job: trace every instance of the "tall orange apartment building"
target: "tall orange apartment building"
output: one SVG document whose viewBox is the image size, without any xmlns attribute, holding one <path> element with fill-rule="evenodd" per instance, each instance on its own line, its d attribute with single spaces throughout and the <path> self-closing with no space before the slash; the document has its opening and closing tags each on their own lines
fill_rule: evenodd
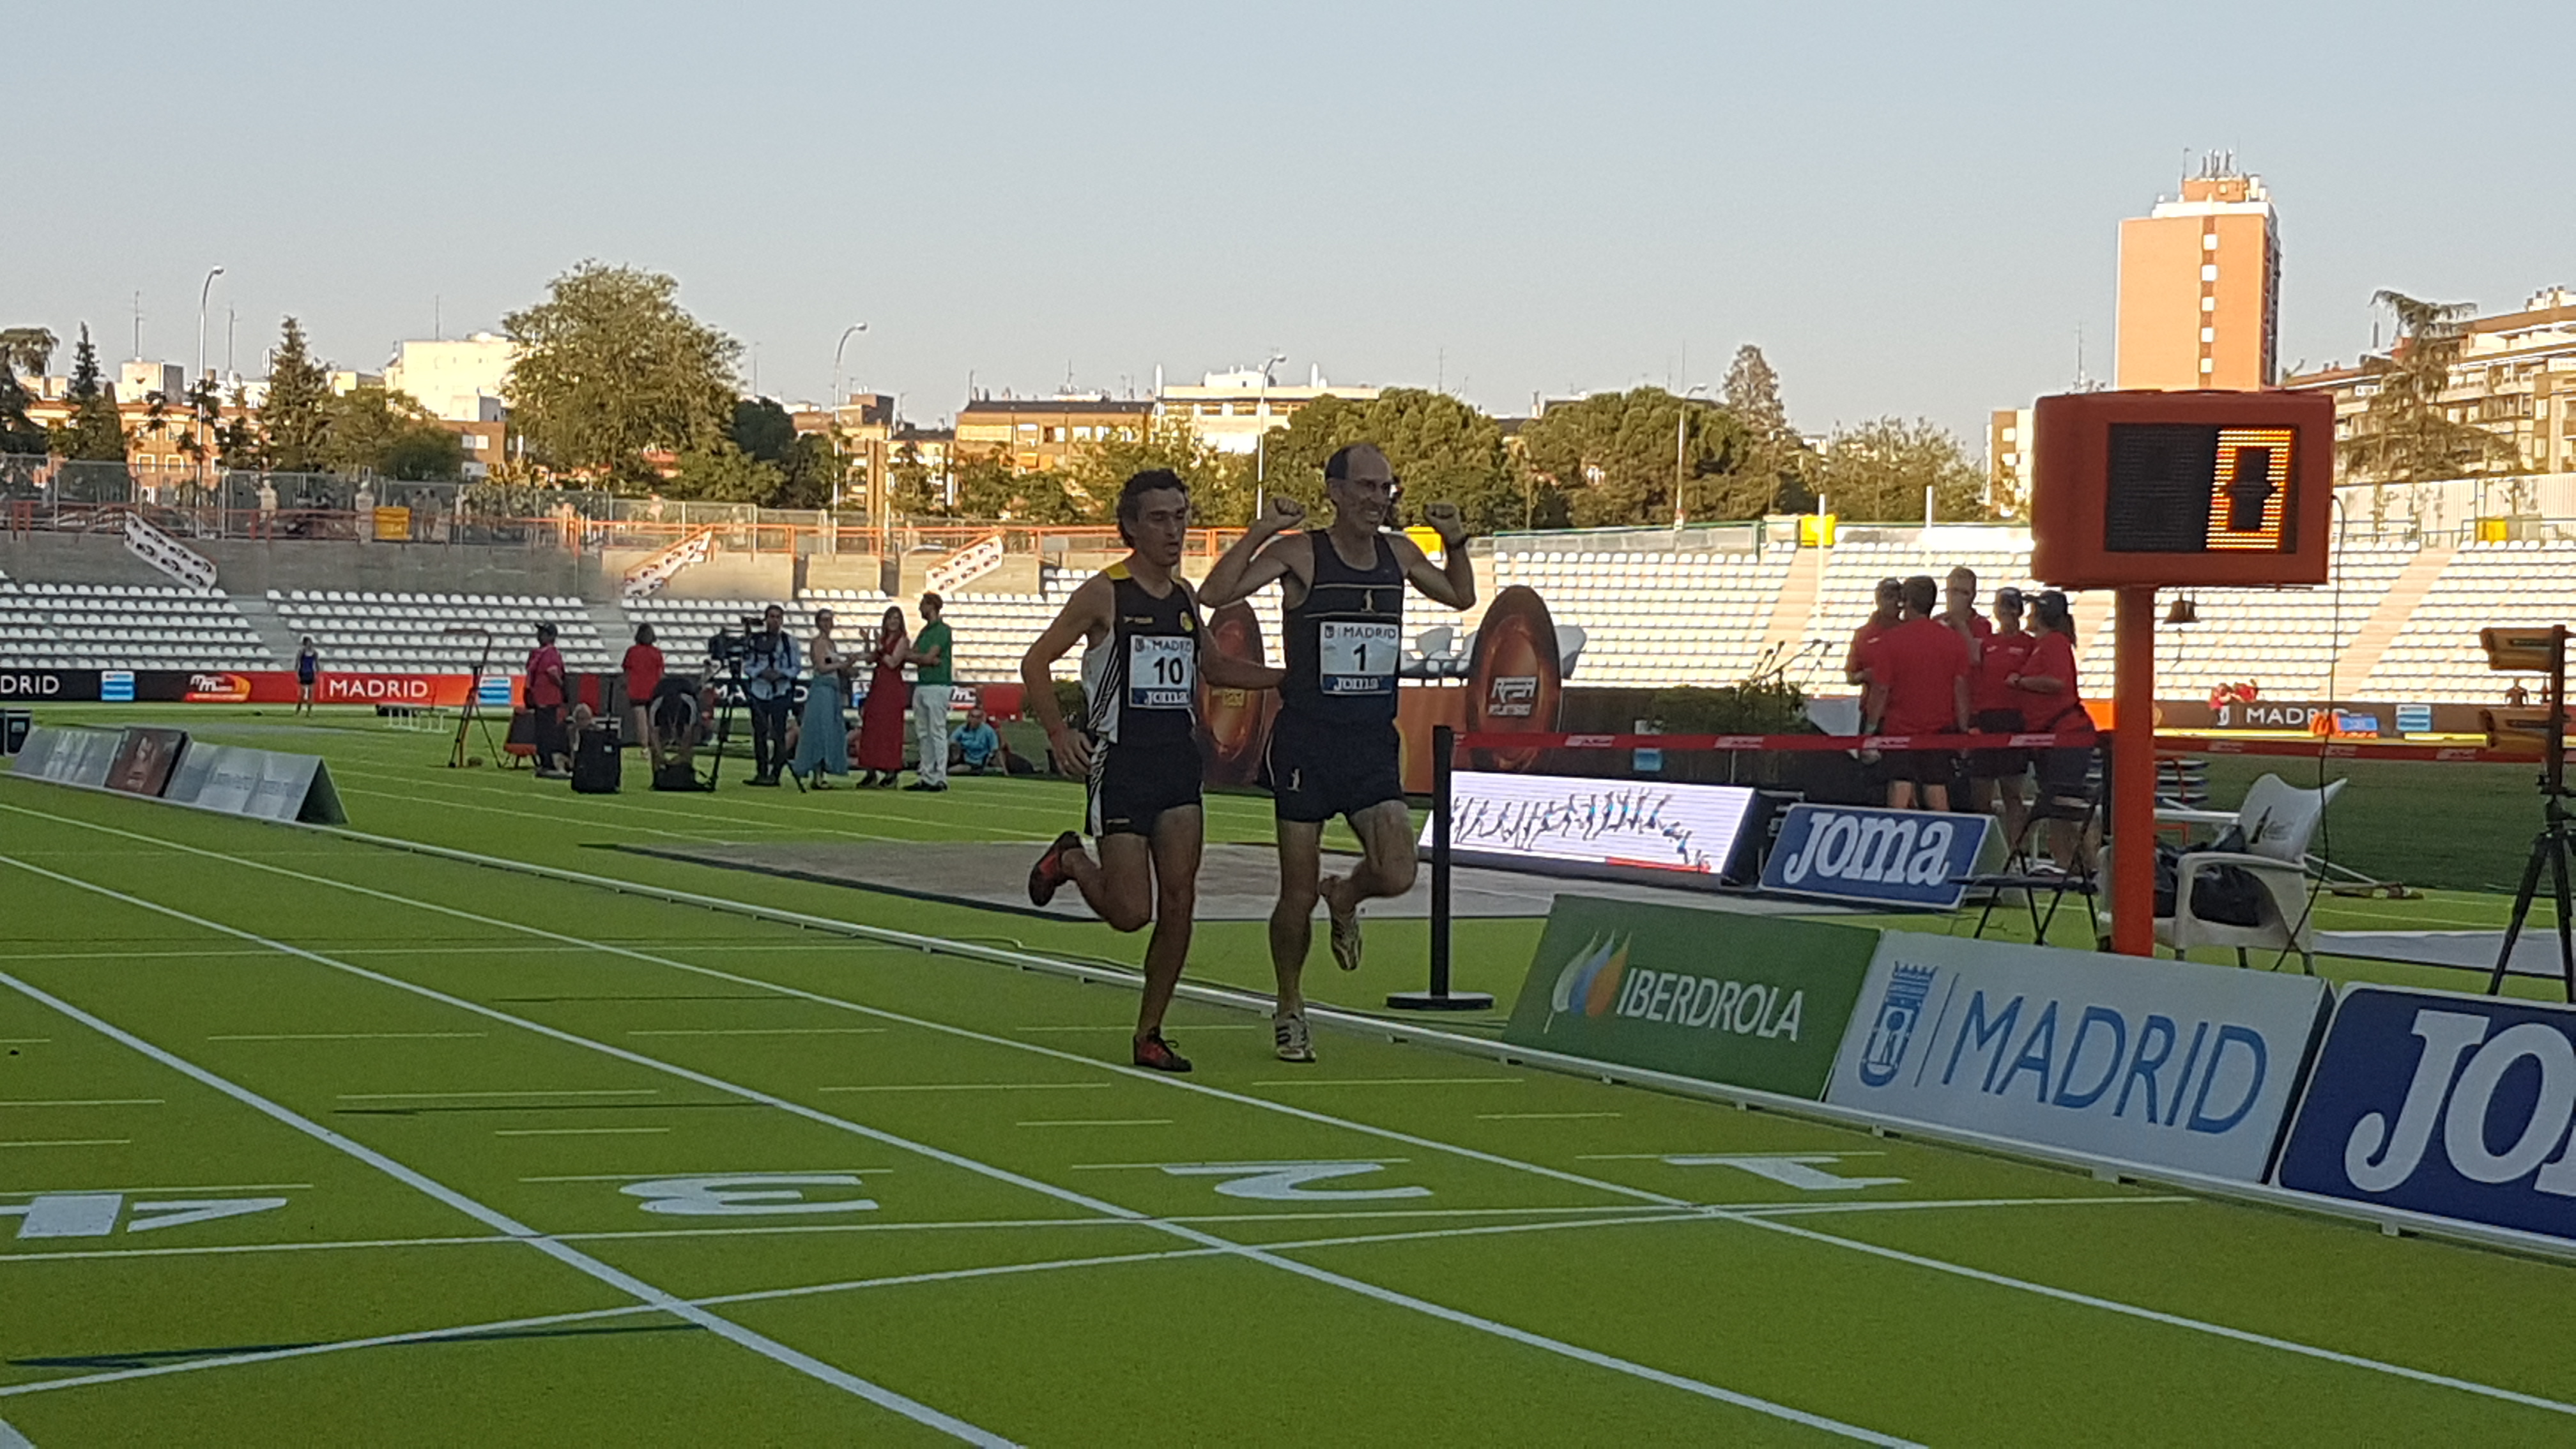
<svg viewBox="0 0 2576 1449">
<path fill-rule="evenodd" d="M 2237 173 L 2227 159 L 2213 157 L 2199 175 L 2184 180 L 2180 199 L 2159 201 L 2148 216 L 2121 222 L 2115 387 L 2125 389 L 2182 390 L 2260 390 L 2276 382 L 2279 257 L 2276 214 L 2261 178 Z"/>
</svg>

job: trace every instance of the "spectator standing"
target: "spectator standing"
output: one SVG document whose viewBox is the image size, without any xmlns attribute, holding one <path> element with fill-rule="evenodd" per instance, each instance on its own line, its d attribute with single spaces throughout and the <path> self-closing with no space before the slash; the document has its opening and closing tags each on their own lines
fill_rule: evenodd
<svg viewBox="0 0 2576 1449">
<path fill-rule="evenodd" d="M 810 674 L 795 757 L 789 768 L 817 790 L 828 789 L 827 775 L 848 775 L 849 765 L 842 711 L 847 696 L 851 658 L 841 652 L 833 636 L 834 616 L 829 609 L 817 611 L 814 617 L 815 631 L 808 645 Z"/>
<path fill-rule="evenodd" d="M 1966 733 L 1969 722 L 1969 649 L 1959 633 L 1931 615 L 1939 593 L 1930 576 L 1913 576 L 1900 586 L 1904 620 L 1871 640 L 1861 651 L 1868 684 L 1863 718 L 1877 722 L 1868 732 L 1895 735 Z M 1891 752 L 1887 758 L 1889 808 L 1949 809 L 1949 783 L 1955 764 L 1951 751 L 1913 749 Z"/>
<path fill-rule="evenodd" d="M 2040 758 L 2039 779 L 2041 806 L 2051 822 L 2051 853 L 2060 869 L 2072 869 L 2079 849 L 2090 850 L 2095 825 L 2088 779 L 2098 743 L 2097 731 L 2081 698 L 2071 609 L 2064 594 L 2051 589 L 2036 596 L 2033 613 L 2038 629 L 2029 661 L 2007 683 L 2024 697 L 2023 713 L 2031 731 L 2057 733 L 2060 741 L 2044 750 Z"/>
<path fill-rule="evenodd" d="M 906 622 L 900 608 L 889 607 L 883 617 L 874 652 L 873 669 L 854 752 L 862 774 L 860 786 L 891 787 L 898 781 L 903 765 L 904 725 L 907 695 L 902 666 L 915 658 L 906 633 Z"/>
<path fill-rule="evenodd" d="M 658 773 L 665 762 L 661 742 L 651 726 L 651 705 L 665 672 L 665 658 L 656 644 L 654 628 L 649 623 L 637 626 L 633 642 L 624 653 L 622 664 L 630 738 L 646 747 L 652 768 Z"/>
<path fill-rule="evenodd" d="M 533 719 L 538 779 L 570 779 L 570 750 L 563 713 L 567 699 L 567 682 L 563 660 L 556 646 L 557 630 L 551 622 L 536 625 L 537 644 L 526 660 L 526 699 Z"/>
<path fill-rule="evenodd" d="M 916 664 L 912 709 L 918 756 L 918 779 L 906 789 L 918 791 L 945 791 L 948 758 L 947 717 L 953 690 L 952 639 L 950 628 L 942 620 L 943 599 L 932 591 L 921 596 L 920 605 L 925 623 L 910 645 L 909 656 Z"/>
<path fill-rule="evenodd" d="M 763 613 L 764 632 L 751 636 L 743 663 L 744 685 L 752 715 L 755 772 L 748 784 L 773 788 L 790 759 L 786 739 L 799 665 L 797 646 L 783 630 L 783 608 L 772 604 Z"/>
<path fill-rule="evenodd" d="M 1006 755 L 999 734 L 990 723 L 984 710 L 978 707 L 969 709 L 964 726 L 953 735 L 952 764 L 970 773 L 979 775 L 1006 769 Z"/>
<path fill-rule="evenodd" d="M 1864 683 L 1865 667 L 1864 655 L 1868 646 L 1879 636 L 1902 622 L 1901 581 L 1893 577 L 1881 579 L 1875 587 L 1873 613 L 1853 633 L 1849 642 L 1844 666 L 1847 682 L 1858 685 Z"/>
<path fill-rule="evenodd" d="M 318 679 L 318 652 L 313 638 L 308 635 L 302 637 L 295 660 L 295 669 L 298 686 L 298 698 L 294 713 L 298 715 L 308 715 L 313 712 Z"/>
<path fill-rule="evenodd" d="M 2025 729 L 2024 696 L 2007 681 L 2023 671 L 2038 640 L 2023 630 L 2024 600 L 2019 590 L 2005 586 L 1994 595 L 1992 627 L 1981 642 L 1971 687 L 1972 721 L 1978 733 L 2020 733 Z M 2018 847 L 2027 828 L 2028 806 L 2022 783 L 2029 769 L 2028 752 L 2009 748 L 1972 751 L 1969 763 L 1973 807 L 1982 812 L 2000 811 L 2007 839 Z"/>
</svg>

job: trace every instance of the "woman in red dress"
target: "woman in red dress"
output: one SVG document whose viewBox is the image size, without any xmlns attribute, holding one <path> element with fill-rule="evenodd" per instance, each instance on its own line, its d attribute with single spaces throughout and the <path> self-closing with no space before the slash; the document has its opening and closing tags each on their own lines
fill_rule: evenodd
<svg viewBox="0 0 2576 1449">
<path fill-rule="evenodd" d="M 871 653 L 872 675 L 852 749 L 853 762 L 863 773 L 857 786 L 887 788 L 896 785 L 903 766 L 903 753 L 908 721 L 909 691 L 901 670 L 910 657 L 905 619 L 900 608 L 887 609 Z"/>
</svg>

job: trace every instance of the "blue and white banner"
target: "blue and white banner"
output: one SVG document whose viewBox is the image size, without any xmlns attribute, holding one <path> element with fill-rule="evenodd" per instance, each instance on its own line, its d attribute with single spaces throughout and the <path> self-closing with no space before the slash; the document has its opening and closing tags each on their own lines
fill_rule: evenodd
<svg viewBox="0 0 2576 1449">
<path fill-rule="evenodd" d="M 504 674 L 487 674 L 478 678 L 476 701 L 479 707 L 487 709 L 510 710 L 513 705 L 513 684 L 511 676 Z"/>
<path fill-rule="evenodd" d="M 2303 1065 L 2328 1007 L 2327 987 L 2315 978 L 1889 930 L 1883 934 L 1825 1099 L 1835 1105 L 2111 1158 L 2249 1182 L 2262 1180 L 2288 1115 Z"/>
<path fill-rule="evenodd" d="M 1991 816 L 1800 804 L 1789 807 L 1760 880 L 1766 890 L 1871 904 L 1955 909 L 1964 897 L 1963 877 L 1974 873 L 1993 833 Z"/>
<path fill-rule="evenodd" d="M 2281 1162 L 2278 1183 L 2292 1189 L 2565 1238 L 2576 1238 L 2576 1145 L 2569 1141 L 2576 1114 L 2576 1008 L 2366 985 L 2349 988 L 2339 1004 Z"/>
</svg>

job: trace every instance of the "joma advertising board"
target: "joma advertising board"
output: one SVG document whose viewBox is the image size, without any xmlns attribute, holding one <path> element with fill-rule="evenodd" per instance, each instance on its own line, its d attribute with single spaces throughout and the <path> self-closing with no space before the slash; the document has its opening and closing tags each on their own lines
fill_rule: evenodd
<svg viewBox="0 0 2576 1449">
<path fill-rule="evenodd" d="M 2267 1169 L 2328 1001 L 2327 987 L 2315 978 L 1893 931 L 1884 933 L 1825 1100 L 1838 1106 L 2241 1181 L 2260 1181 Z"/>
<path fill-rule="evenodd" d="M 1760 880 L 1765 890 L 1873 904 L 1955 909 L 1965 894 L 1965 878 L 1976 870 L 1992 836 L 1992 816 L 1800 804 L 1787 811 Z"/>
<path fill-rule="evenodd" d="M 2358 1202 L 2380 1204 L 2479 1223 L 2576 1240 L 2576 1029 L 2576 1008 L 2365 985 L 2348 988 L 2339 1003 L 2282 1158 L 2278 1181 L 2284 1187 Z"/>
<path fill-rule="evenodd" d="M 1868 968 L 1877 932 L 1860 928 L 1559 894 L 1505 1038 L 1517 1045 L 1812 1099 L 1821 1095 Z"/>
</svg>

